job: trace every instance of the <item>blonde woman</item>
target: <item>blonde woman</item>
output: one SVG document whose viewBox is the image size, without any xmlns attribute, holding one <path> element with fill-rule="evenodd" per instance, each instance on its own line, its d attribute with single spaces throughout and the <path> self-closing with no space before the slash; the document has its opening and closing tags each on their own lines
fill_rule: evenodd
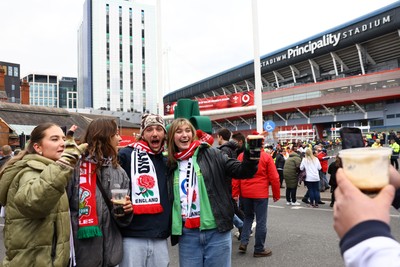
<svg viewBox="0 0 400 267">
<path fill-rule="evenodd" d="M 173 121 L 170 126 L 167 139 L 168 155 L 168 164 L 173 176 L 173 189 L 174 197 L 172 217 L 172 234 L 179 243 L 179 261 L 181 267 L 192 266 L 211 266 L 226 267 L 231 266 L 231 255 L 232 249 L 231 230 L 233 226 L 234 209 L 231 200 L 231 193 L 229 189 L 231 184 L 231 177 L 242 178 L 251 177 L 256 173 L 258 161 L 249 159 L 249 155 L 245 150 L 243 162 L 227 157 L 219 150 L 197 140 L 196 131 L 192 124 L 186 119 L 180 118 Z"/>
<path fill-rule="evenodd" d="M 310 198 L 310 206 L 315 207 L 313 208 L 318 208 L 318 203 L 320 200 L 319 182 L 320 182 L 319 170 L 321 170 L 321 165 L 318 159 L 318 158 L 313 155 L 313 151 L 311 149 L 307 148 L 305 153 L 305 157 L 302 160 L 300 166 L 300 170 L 306 170 L 306 175 L 305 184 L 307 187 L 309 192 Z"/>
</svg>

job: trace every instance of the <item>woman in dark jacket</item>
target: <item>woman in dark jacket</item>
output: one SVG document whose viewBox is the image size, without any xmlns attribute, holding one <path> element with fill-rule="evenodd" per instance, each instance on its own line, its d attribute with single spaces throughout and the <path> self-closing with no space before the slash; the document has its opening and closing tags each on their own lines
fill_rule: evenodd
<svg viewBox="0 0 400 267">
<path fill-rule="evenodd" d="M 111 188 L 130 189 L 130 184 L 129 179 L 126 173 L 117 162 L 117 148 L 120 138 L 117 125 L 114 119 L 106 118 L 99 118 L 92 121 L 87 128 L 83 141 L 88 143 L 88 150 L 83 156 L 75 170 L 74 176 L 69 186 L 69 197 L 71 216 L 76 258 L 76 266 L 101 267 L 116 266 L 122 261 L 123 252 L 122 237 L 117 225 L 123 226 L 129 224 L 133 216 L 131 203 L 129 193 L 125 197 L 125 203 L 123 206 L 123 216 L 116 216 L 110 204 L 112 196 L 111 193 Z M 100 186 L 103 188 L 105 195 L 101 191 Z"/>
<path fill-rule="evenodd" d="M 231 266 L 231 258 L 232 244 L 230 231 L 233 227 L 233 218 L 234 212 L 229 187 L 231 182 L 229 177 L 244 178 L 253 176 L 257 170 L 258 161 L 249 159 L 246 151 L 243 162 L 225 156 L 219 150 L 197 140 L 195 128 L 187 119 L 180 118 L 173 121 L 169 128 L 167 141 L 168 151 L 168 164 L 173 173 L 174 185 L 174 197 L 172 221 L 172 234 L 179 237 L 179 259 L 181 267 L 190 266 Z M 198 242 L 203 239 L 206 242 Z"/>
</svg>

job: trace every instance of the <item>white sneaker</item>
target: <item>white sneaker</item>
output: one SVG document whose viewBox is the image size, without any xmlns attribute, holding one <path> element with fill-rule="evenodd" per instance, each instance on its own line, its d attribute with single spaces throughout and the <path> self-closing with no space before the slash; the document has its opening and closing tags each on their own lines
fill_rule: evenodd
<svg viewBox="0 0 400 267">
<path fill-rule="evenodd" d="M 237 238 L 239 238 L 240 234 L 238 231 L 234 233 L 234 236 Z"/>
<path fill-rule="evenodd" d="M 288 205 L 288 206 L 293 204 L 291 202 L 287 202 L 286 205 Z"/>
<path fill-rule="evenodd" d="M 251 225 L 251 229 L 250 236 L 253 236 L 254 234 L 254 230 L 256 227 L 257 223 L 255 222 L 254 221 Z"/>
<path fill-rule="evenodd" d="M 297 206 L 302 205 L 300 203 L 296 201 L 296 202 L 291 203 L 291 205 Z"/>
</svg>

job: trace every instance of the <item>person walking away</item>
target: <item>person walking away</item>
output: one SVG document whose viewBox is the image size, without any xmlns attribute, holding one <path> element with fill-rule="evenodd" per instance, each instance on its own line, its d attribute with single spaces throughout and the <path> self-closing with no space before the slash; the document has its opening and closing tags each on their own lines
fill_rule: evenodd
<svg viewBox="0 0 400 267">
<path fill-rule="evenodd" d="M 336 175 L 337 170 L 342 167 L 341 157 L 337 156 L 336 155 L 336 159 L 329 165 L 328 170 L 329 175 L 330 173 L 329 185 L 331 186 L 330 190 L 331 194 L 331 200 L 330 207 L 332 207 L 334 206 L 335 198 L 334 192 L 337 186 Z"/>
<path fill-rule="evenodd" d="M 286 188 L 286 197 L 287 205 L 290 205 L 297 206 L 301 204 L 297 201 L 297 195 L 296 197 L 298 185 L 298 175 L 299 167 L 301 162 L 301 158 L 299 154 L 289 148 L 288 153 L 289 151 L 289 156 L 285 163 L 283 170 L 283 175 L 285 180 Z"/>
<path fill-rule="evenodd" d="M 271 249 L 265 247 L 265 243 L 267 232 L 267 218 L 269 194 L 269 186 L 271 185 L 272 189 L 273 199 L 274 203 L 280 199 L 280 186 L 279 175 L 276 169 L 273 158 L 265 151 L 261 150 L 260 159 L 257 172 L 252 179 L 239 180 L 240 196 L 245 216 L 240 245 L 239 248 L 239 252 L 246 253 L 252 226 L 254 219 L 254 215 L 256 218 L 255 241 L 253 257 L 264 257 L 272 255 Z M 243 160 L 245 155 L 243 152 L 238 158 L 239 160 Z"/>
<path fill-rule="evenodd" d="M 248 178 L 253 176 L 257 169 L 258 160 L 249 160 L 249 152 L 245 149 L 243 162 L 228 157 L 215 148 L 206 143 L 201 143 L 195 135 L 196 131 L 192 124 L 187 119 L 177 118 L 170 124 L 167 141 L 168 153 L 168 165 L 173 176 L 174 184 L 173 190 L 174 196 L 172 222 L 172 235 L 171 239 L 179 243 L 179 263 L 181 267 L 226 267 L 231 266 L 231 256 L 232 248 L 231 231 L 233 227 L 233 218 L 234 212 L 232 204 L 232 198 L 228 178 L 234 176 L 238 178 Z"/>
<path fill-rule="evenodd" d="M 313 208 L 318 208 L 318 202 L 320 201 L 320 197 L 319 182 L 320 181 L 319 170 L 321 170 L 321 166 L 319 160 L 314 156 L 312 151 L 311 149 L 307 149 L 305 155 L 305 156 L 302 160 L 300 166 L 300 170 L 306 170 L 306 174 L 305 185 L 307 186 L 309 194 L 310 200 L 310 206 L 315 207 Z"/>
<path fill-rule="evenodd" d="M 130 189 L 130 185 L 129 178 L 124 170 L 119 166 L 117 156 L 118 151 L 117 146 L 121 139 L 116 121 L 109 118 L 98 118 L 91 121 L 87 128 L 82 141 L 88 144 L 87 152 L 83 154 L 75 170 L 74 175 L 69 184 L 68 190 L 73 236 L 76 258 L 76 266 L 101 267 L 116 266 L 121 262 L 123 254 L 122 237 L 118 227 L 128 225 L 132 219 L 133 215 L 132 210 L 132 204 L 130 200 L 129 194 L 125 196 L 125 202 L 121 216 L 117 216 L 113 211 L 111 199 L 112 199 L 111 189 L 115 188 L 122 189 Z"/>
<path fill-rule="evenodd" d="M 123 246 L 124 252 L 123 259 L 119 266 L 122 267 L 137 266 L 144 267 L 164 267 L 169 265 L 169 260 L 167 239 L 170 235 L 171 223 L 172 193 L 172 180 L 168 179 L 167 172 L 166 159 L 163 154 L 166 132 L 164 121 L 161 116 L 154 114 L 143 114 L 141 121 L 139 140 L 120 150 L 119 155 L 120 164 L 130 178 L 131 190 L 131 197 L 133 205 L 133 218 L 131 222 L 128 226 L 120 228 L 123 238 Z"/>
<path fill-rule="evenodd" d="M 395 139 L 392 139 L 391 138 L 389 147 L 392 148 L 392 154 L 390 159 L 391 165 L 393 165 L 397 171 L 399 169 L 399 165 L 398 161 L 400 149 L 400 145 L 396 143 Z"/>
<path fill-rule="evenodd" d="M 5 207 L 5 223 L 3 231 L 4 243 L 6 251 L 3 259 L 2 266 L 50 266 L 59 267 L 72 266 L 73 260 L 73 250 L 70 245 L 70 223 L 68 199 L 65 189 L 80 156 L 88 144 L 84 143 L 77 146 L 73 140 L 64 140 L 65 136 L 62 130 L 58 125 L 51 123 L 43 123 L 35 127 L 30 134 L 30 140 L 25 149 L 6 163 L 0 174 L 0 204 Z"/>
<path fill-rule="evenodd" d="M 275 165 L 279 175 L 280 184 L 280 188 L 284 188 L 283 183 L 284 179 L 284 175 L 283 171 L 286 159 L 285 161 L 285 159 L 282 154 L 282 150 L 281 149 L 277 149 L 277 154 L 275 158 Z"/>
</svg>

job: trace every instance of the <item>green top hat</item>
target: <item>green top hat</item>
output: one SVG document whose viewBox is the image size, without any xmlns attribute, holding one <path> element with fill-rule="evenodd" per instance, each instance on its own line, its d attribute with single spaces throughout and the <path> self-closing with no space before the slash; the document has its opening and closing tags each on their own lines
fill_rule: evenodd
<svg viewBox="0 0 400 267">
<path fill-rule="evenodd" d="M 212 124 L 210 118 L 207 116 L 200 116 L 200 111 L 198 101 L 193 100 L 189 99 L 179 99 L 177 102 L 177 106 L 175 107 L 174 114 L 174 119 L 179 118 L 185 118 L 189 120 L 193 125 L 196 129 L 200 129 L 205 132 L 211 134 L 212 132 Z"/>
</svg>

